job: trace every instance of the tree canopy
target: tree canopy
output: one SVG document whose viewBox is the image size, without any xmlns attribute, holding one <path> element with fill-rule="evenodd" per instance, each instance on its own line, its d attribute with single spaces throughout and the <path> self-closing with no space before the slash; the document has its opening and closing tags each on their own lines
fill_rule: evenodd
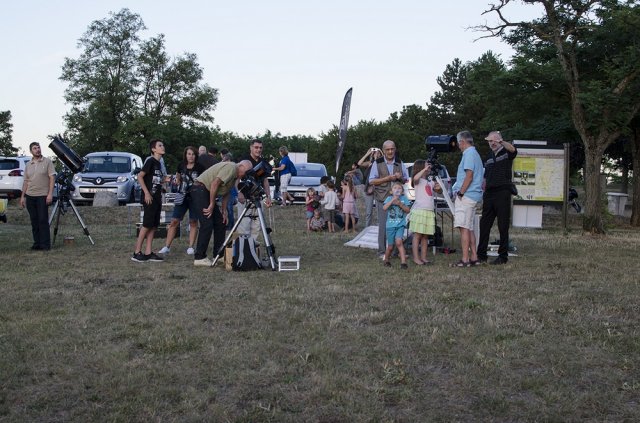
<svg viewBox="0 0 640 423">
<path fill-rule="evenodd" d="M 125 8 L 107 18 L 93 22 L 77 44 L 82 51 L 78 58 L 66 58 L 62 70 L 61 80 L 69 83 L 64 95 L 71 108 L 65 116 L 71 142 L 81 154 L 97 150 L 126 150 L 141 154 L 147 153 L 148 140 L 170 133 L 173 140 L 192 139 L 190 135 L 211 123 L 213 119 L 211 114 L 217 102 L 217 90 L 202 82 L 202 70 L 195 54 L 187 53 L 172 59 L 166 52 L 164 34 L 145 40 L 140 39 L 140 32 L 146 28 L 140 16 Z M 170 146 L 180 153 L 185 142 L 171 142 Z"/>
<path fill-rule="evenodd" d="M 543 7 L 544 13 L 542 17 L 529 21 L 511 21 L 507 15 L 511 0 L 501 0 L 484 13 L 496 15 L 499 21 L 496 25 L 479 27 L 491 36 L 500 37 L 515 47 L 522 56 L 542 55 L 554 52 L 553 66 L 558 66 L 567 91 L 573 125 L 579 135 L 585 151 L 585 166 L 586 216 L 583 229 L 593 232 L 604 233 L 604 224 L 601 203 L 600 168 L 605 149 L 626 131 L 630 122 L 640 109 L 640 98 L 636 95 L 640 90 L 640 10 L 635 1 L 598 0 L 524 0 L 519 3 L 537 4 Z"/>
</svg>

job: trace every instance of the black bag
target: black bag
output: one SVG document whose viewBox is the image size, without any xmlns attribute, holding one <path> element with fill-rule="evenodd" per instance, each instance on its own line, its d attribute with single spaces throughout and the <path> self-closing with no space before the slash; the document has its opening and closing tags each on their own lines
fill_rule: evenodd
<svg viewBox="0 0 640 423">
<path fill-rule="evenodd" d="M 441 227 L 436 225 L 434 235 L 429 235 L 428 240 L 428 246 L 431 246 L 442 247 L 444 243 L 444 239 L 443 234 Z"/>
<path fill-rule="evenodd" d="M 234 253 L 232 265 L 233 270 L 238 271 L 245 271 L 258 270 L 263 268 L 262 263 L 258 255 L 255 240 L 251 235 L 240 235 L 234 242 Z"/>
<path fill-rule="evenodd" d="M 291 176 L 297 176 L 297 170 L 293 162 L 291 160 L 290 163 L 290 172 Z"/>
</svg>

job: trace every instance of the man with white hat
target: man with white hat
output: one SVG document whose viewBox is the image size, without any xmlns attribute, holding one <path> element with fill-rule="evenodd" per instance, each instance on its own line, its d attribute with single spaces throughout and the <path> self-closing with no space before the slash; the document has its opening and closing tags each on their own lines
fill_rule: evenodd
<svg viewBox="0 0 640 423">
<path fill-rule="evenodd" d="M 516 148 L 510 143 L 504 141 L 499 131 L 491 131 L 485 139 L 489 143 L 490 151 L 484 163 L 484 186 L 482 216 L 480 222 L 480 233 L 477 253 L 479 262 L 487 262 L 487 251 L 491 228 L 497 216 L 500 241 L 498 252 L 498 256 L 491 264 L 498 265 L 508 263 L 508 248 L 509 238 L 508 233 L 511 215 L 511 196 L 514 192 L 514 186 L 512 182 L 512 164 L 517 154 Z"/>
</svg>

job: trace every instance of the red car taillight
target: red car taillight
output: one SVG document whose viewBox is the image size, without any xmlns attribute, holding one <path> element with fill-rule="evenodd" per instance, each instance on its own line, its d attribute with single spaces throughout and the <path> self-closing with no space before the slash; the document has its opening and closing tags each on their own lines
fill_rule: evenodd
<svg viewBox="0 0 640 423">
<path fill-rule="evenodd" d="M 18 169 L 14 170 L 13 170 L 7 174 L 9 175 L 7 176 L 23 176 L 23 171 Z"/>
</svg>

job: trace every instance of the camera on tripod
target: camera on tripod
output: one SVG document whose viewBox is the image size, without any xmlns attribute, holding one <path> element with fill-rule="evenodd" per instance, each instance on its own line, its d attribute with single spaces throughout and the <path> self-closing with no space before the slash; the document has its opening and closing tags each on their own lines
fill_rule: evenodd
<svg viewBox="0 0 640 423">
<path fill-rule="evenodd" d="M 238 183 L 238 191 L 243 194 L 245 198 L 254 201 L 260 201 L 266 194 L 263 187 L 263 183 L 264 179 L 271 175 L 273 168 L 266 161 L 262 161 L 252 169 L 246 172 L 243 178 Z"/>
<path fill-rule="evenodd" d="M 443 166 L 438 162 L 438 153 L 448 153 L 456 150 L 457 146 L 457 140 L 455 136 L 447 135 L 433 135 L 425 137 L 425 147 L 428 153 L 426 161 L 431 167 L 431 170 L 429 176 L 438 176 Z"/>
</svg>

